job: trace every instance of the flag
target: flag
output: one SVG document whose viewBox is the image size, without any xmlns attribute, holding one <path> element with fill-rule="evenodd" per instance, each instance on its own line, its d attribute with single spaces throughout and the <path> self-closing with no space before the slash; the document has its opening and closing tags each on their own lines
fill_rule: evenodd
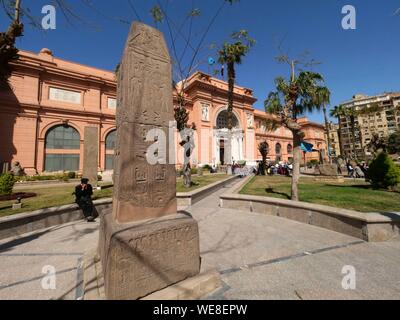
<svg viewBox="0 0 400 320">
<path fill-rule="evenodd" d="M 305 152 L 311 152 L 315 151 L 313 149 L 313 145 L 309 143 L 303 141 L 301 144 L 301 150 Z"/>
</svg>

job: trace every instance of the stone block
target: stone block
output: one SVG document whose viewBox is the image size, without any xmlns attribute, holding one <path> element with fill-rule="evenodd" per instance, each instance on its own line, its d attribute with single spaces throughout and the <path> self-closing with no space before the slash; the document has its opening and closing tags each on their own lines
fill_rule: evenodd
<svg viewBox="0 0 400 320">
<path fill-rule="evenodd" d="M 190 217 L 180 214 L 169 216 L 163 218 L 128 224 L 118 224 L 112 220 L 112 209 L 103 214 L 101 219 L 99 249 L 104 275 L 105 292 L 108 300 L 133 300 L 138 299 L 199 274 L 200 268 L 199 233 L 197 222 Z"/>
<path fill-rule="evenodd" d="M 322 165 L 318 166 L 317 172 L 318 170 L 320 174 L 320 175 L 325 176 L 337 176 L 338 174 L 337 166 L 336 165 L 324 164 L 326 165 Z"/>
<path fill-rule="evenodd" d="M 84 132 L 84 148 L 83 171 L 83 177 L 89 179 L 89 183 L 90 183 L 95 187 L 97 187 L 98 181 L 98 155 L 99 151 L 98 144 L 98 127 L 85 127 Z"/>
<path fill-rule="evenodd" d="M 380 242 L 387 241 L 393 238 L 400 236 L 400 223 L 398 222 L 396 223 L 372 223 L 367 225 L 367 233 L 368 239 L 365 239 L 372 242 Z"/>
<path fill-rule="evenodd" d="M 12 206 L 12 210 L 18 210 L 22 208 L 22 203 L 16 203 L 18 204 L 13 204 Z"/>
<path fill-rule="evenodd" d="M 143 300 L 163 301 L 168 300 L 192 300 L 199 299 L 213 292 L 221 287 L 221 281 L 220 274 L 216 271 L 211 271 L 185 280 L 167 288 L 154 293 L 142 299 Z"/>
</svg>

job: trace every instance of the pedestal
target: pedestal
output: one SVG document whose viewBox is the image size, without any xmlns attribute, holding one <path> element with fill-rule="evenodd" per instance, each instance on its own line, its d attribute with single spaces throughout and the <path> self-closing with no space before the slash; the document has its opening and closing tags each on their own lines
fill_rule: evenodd
<svg viewBox="0 0 400 320">
<path fill-rule="evenodd" d="M 110 300 L 136 300 L 184 280 L 199 274 L 200 270 L 200 257 L 198 224 L 194 219 L 184 214 L 178 214 L 162 218 L 127 224 L 116 224 L 112 218 L 112 210 L 108 210 L 102 215 L 100 228 L 99 251 L 104 277 L 105 296 Z"/>
</svg>

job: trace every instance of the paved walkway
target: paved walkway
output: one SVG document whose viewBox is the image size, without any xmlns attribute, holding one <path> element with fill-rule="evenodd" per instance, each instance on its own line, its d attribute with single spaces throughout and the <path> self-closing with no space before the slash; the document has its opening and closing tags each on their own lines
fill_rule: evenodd
<svg viewBox="0 0 400 320">
<path fill-rule="evenodd" d="M 202 258 L 202 271 L 217 269 L 222 275 L 224 287 L 208 297 L 210 299 L 400 299 L 400 241 L 396 240 L 384 243 L 364 243 L 358 239 L 323 229 L 280 218 L 219 208 L 219 195 L 226 190 L 221 190 L 188 209 L 199 222 Z M 98 223 L 90 224 L 80 222 L 72 223 L 27 235 L 19 239 L 7 239 L 0 242 L 0 299 L 78 299 L 82 294 L 82 256 L 85 251 L 96 247 L 98 236 Z M 345 291 L 342 287 L 342 268 L 347 265 L 354 266 L 356 270 L 356 290 Z M 42 288 L 43 276 L 43 267 L 51 265 L 56 269 L 57 275 L 56 290 L 46 290 Z"/>
</svg>

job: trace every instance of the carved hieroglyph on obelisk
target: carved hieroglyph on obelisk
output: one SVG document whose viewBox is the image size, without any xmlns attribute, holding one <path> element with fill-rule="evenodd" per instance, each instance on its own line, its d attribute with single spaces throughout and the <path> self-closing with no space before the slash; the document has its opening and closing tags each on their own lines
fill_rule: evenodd
<svg viewBox="0 0 400 320">
<path fill-rule="evenodd" d="M 151 137 L 147 142 L 147 136 L 152 129 L 160 129 L 168 137 L 170 122 L 174 121 L 174 113 L 173 109 L 171 59 L 164 38 L 160 32 L 143 24 L 135 23 L 129 35 L 118 75 L 117 143 L 114 176 L 115 181 L 114 192 L 113 215 L 117 222 L 124 223 L 156 218 L 177 213 L 175 161 L 169 158 L 169 150 L 175 146 L 168 146 L 168 138 L 166 140 L 165 150 L 160 150 L 151 156 L 160 158 L 160 163 L 152 165 L 147 162 L 147 154 L 149 147 L 157 141 L 157 137 Z"/>
</svg>

